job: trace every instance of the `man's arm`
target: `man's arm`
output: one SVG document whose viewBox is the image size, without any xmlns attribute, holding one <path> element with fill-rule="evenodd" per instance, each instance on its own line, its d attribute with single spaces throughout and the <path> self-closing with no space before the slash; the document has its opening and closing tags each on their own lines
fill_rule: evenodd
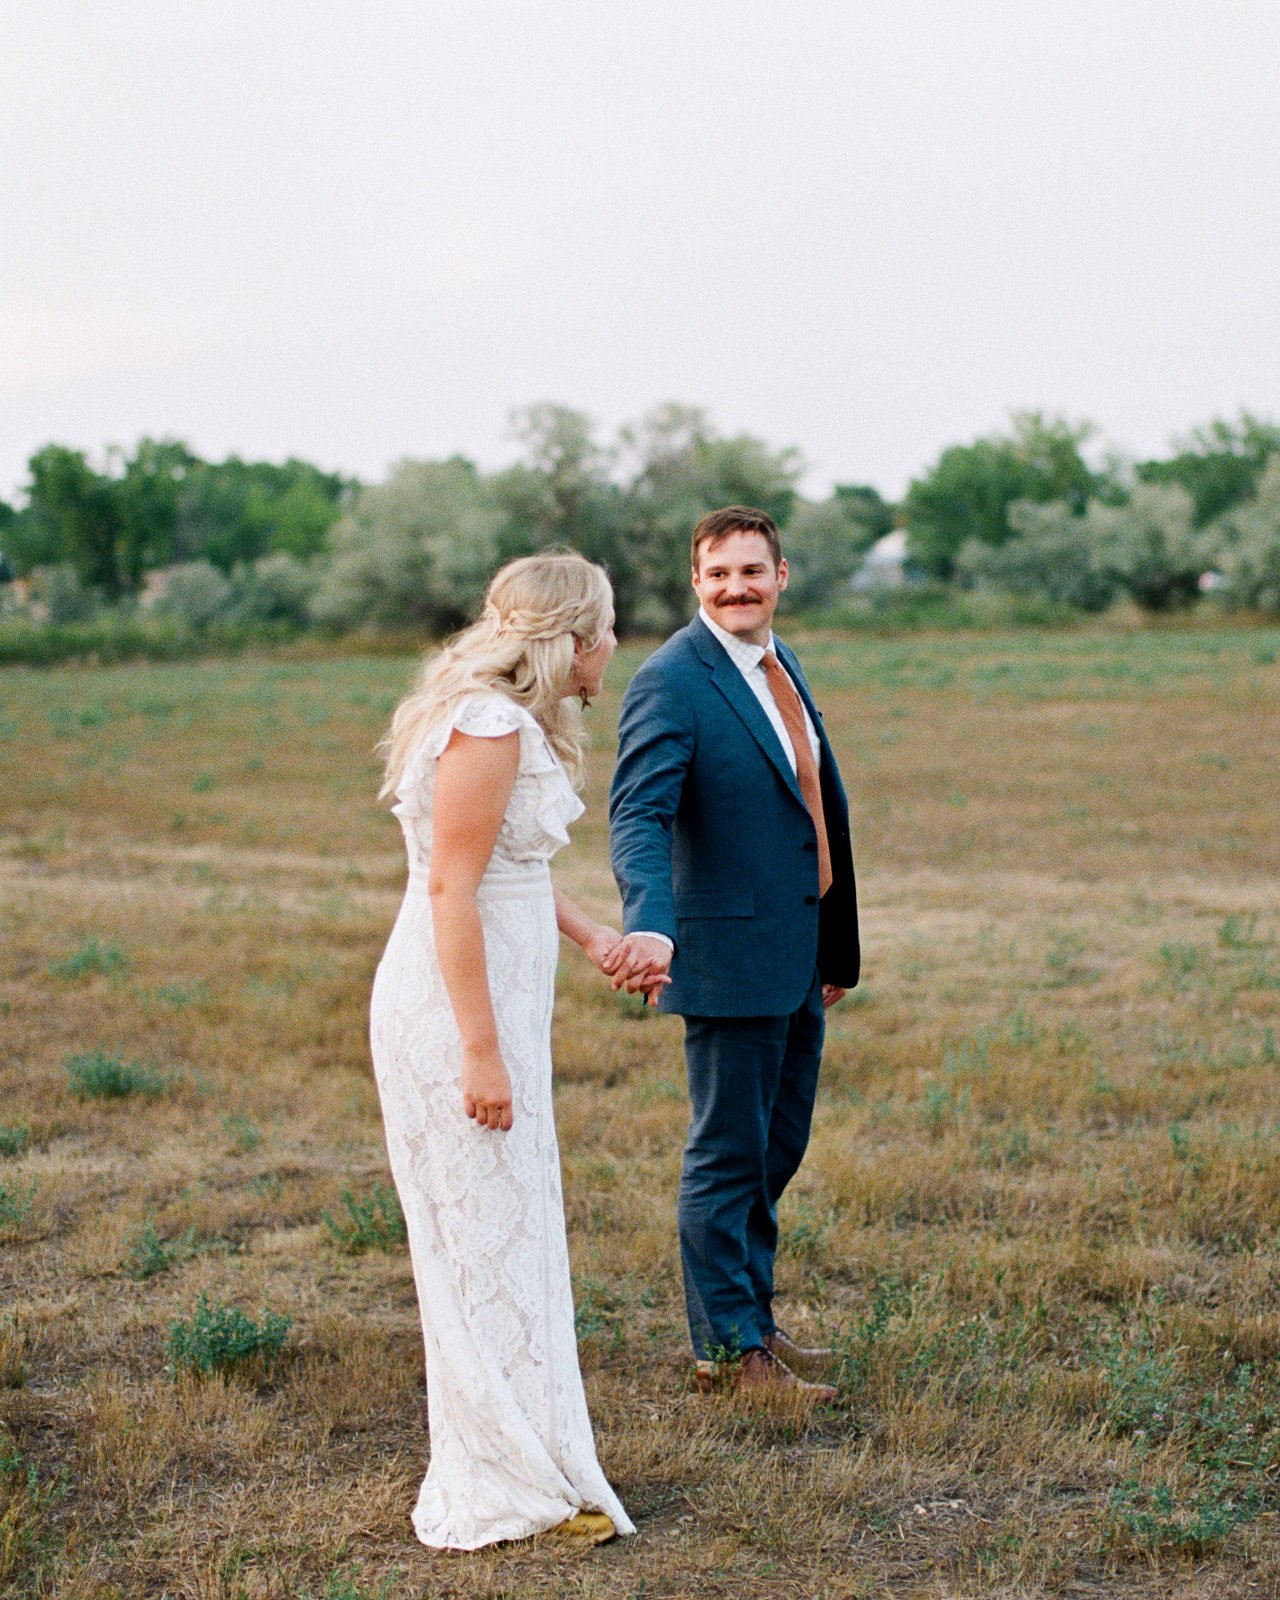
<svg viewBox="0 0 1280 1600">
<path fill-rule="evenodd" d="M 676 931 L 672 877 L 672 831 L 694 745 L 693 723 L 686 697 L 647 664 L 634 678 L 624 698 L 619 725 L 618 757 L 611 790 L 610 809 L 610 855 L 623 903 L 623 933 L 661 934 L 674 943 Z"/>
</svg>

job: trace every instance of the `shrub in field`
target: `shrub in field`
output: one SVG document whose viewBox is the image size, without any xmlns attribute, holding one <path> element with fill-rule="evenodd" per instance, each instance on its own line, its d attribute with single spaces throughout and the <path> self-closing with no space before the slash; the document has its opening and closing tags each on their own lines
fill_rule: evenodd
<svg viewBox="0 0 1280 1600">
<path fill-rule="evenodd" d="M 0 1227 L 18 1227 L 25 1221 L 29 1213 L 36 1189 L 34 1180 L 24 1189 L 19 1185 L 0 1182 Z"/>
<path fill-rule="evenodd" d="M 384 484 L 364 489 L 349 512 L 329 532 L 330 557 L 310 609 L 316 621 L 337 627 L 457 626 L 472 613 L 498 560 L 498 536 L 504 517 L 490 490 L 468 462 L 401 461 Z"/>
<path fill-rule="evenodd" d="M 348 1253 L 360 1253 L 370 1248 L 392 1251 L 407 1240 L 407 1230 L 396 1190 L 377 1182 L 367 1197 L 357 1197 L 348 1186 L 343 1186 L 340 1196 L 346 1216 L 338 1219 L 327 1209 L 322 1214 L 322 1220 L 338 1247 Z"/>
<path fill-rule="evenodd" d="M 148 1219 L 135 1231 L 121 1264 L 127 1276 L 137 1281 L 144 1281 L 195 1255 L 198 1249 L 196 1230 L 193 1226 L 172 1240 L 161 1240 L 153 1221 Z"/>
<path fill-rule="evenodd" d="M 233 576 L 237 592 L 234 601 L 235 620 L 247 622 L 285 622 L 304 628 L 308 620 L 308 608 L 319 579 L 314 567 L 285 552 L 277 552 L 263 557 L 248 568 L 237 568 Z"/>
<path fill-rule="evenodd" d="M 92 974 L 110 975 L 124 972 L 129 964 L 126 954 L 114 943 L 99 941 L 96 937 L 90 936 L 81 940 L 63 960 L 50 964 L 48 971 L 50 975 L 68 981 Z"/>
<path fill-rule="evenodd" d="M 97 665 L 136 659 L 174 661 L 207 654 L 211 649 L 234 651 L 282 642 L 296 636 L 296 626 L 282 622 L 218 621 L 201 633 L 170 618 L 111 609 L 89 623 L 39 624 L 24 618 L 0 622 L 0 665 L 24 664 L 38 666 L 91 657 Z"/>
<path fill-rule="evenodd" d="M 859 566 L 867 542 L 860 536 L 861 530 L 851 519 L 837 498 L 822 502 L 802 501 L 797 505 L 786 531 L 786 546 L 789 571 L 789 604 L 794 609 L 813 608 L 828 604 L 845 593 L 849 581 Z"/>
<path fill-rule="evenodd" d="M 42 1482 L 36 1465 L 26 1459 L 12 1435 L 0 1428 L 0 1593 L 8 1595 L 52 1593 L 51 1568 L 59 1562 L 66 1541 L 59 1536 L 52 1513 L 67 1492 L 70 1480 L 65 1466 L 50 1480 Z"/>
<path fill-rule="evenodd" d="M 358 1563 L 350 1570 L 334 1569 L 326 1579 L 324 1589 L 316 1597 L 309 1588 L 300 1592 L 298 1600 L 388 1600 L 393 1591 L 393 1586 L 401 1575 L 401 1569 L 396 1569 L 373 1590 L 364 1587 L 361 1582 L 361 1569 Z"/>
<path fill-rule="evenodd" d="M 252 1118 L 242 1113 L 229 1113 L 222 1116 L 222 1126 L 230 1141 L 230 1154 L 245 1154 L 256 1148 L 262 1143 L 263 1137 L 261 1130 Z"/>
<path fill-rule="evenodd" d="M 170 1322 L 167 1350 L 170 1367 L 175 1371 L 186 1370 L 205 1375 L 217 1372 L 228 1372 L 253 1363 L 268 1364 L 279 1355 L 292 1324 L 289 1316 L 273 1314 L 264 1307 L 259 1321 L 254 1321 L 238 1308 L 222 1304 L 210 1305 L 206 1295 L 200 1294 L 191 1317 Z"/>
<path fill-rule="evenodd" d="M 1107 1420 L 1112 1432 L 1131 1439 L 1140 1469 L 1110 1494 L 1105 1529 L 1111 1541 L 1134 1544 L 1145 1549 L 1182 1548 L 1198 1554 L 1221 1542 L 1238 1526 L 1259 1516 L 1270 1494 L 1269 1478 L 1280 1439 L 1280 1398 L 1273 1380 L 1267 1388 L 1247 1364 L 1197 1394 L 1194 1380 L 1182 1373 L 1178 1350 L 1161 1348 L 1156 1320 L 1147 1317 L 1137 1335 L 1126 1342 L 1118 1336 L 1102 1351 L 1101 1363 L 1108 1382 Z M 1141 1465 L 1154 1456 L 1159 1458 L 1159 1476 L 1144 1476 Z M 1178 1447 L 1183 1463 L 1179 1469 L 1169 1447 Z"/>
<path fill-rule="evenodd" d="M 1215 532 L 1195 527 L 1192 496 L 1178 486 L 1137 485 L 1126 505 L 1110 506 L 1092 501 L 1085 517 L 1101 565 L 1136 602 L 1148 610 L 1161 611 L 1196 599 L 1201 575 L 1214 565 L 1220 541 Z"/>
<path fill-rule="evenodd" d="M 872 1371 L 883 1357 L 893 1322 L 906 1319 L 910 1312 L 910 1293 L 896 1278 L 888 1277 L 876 1283 L 867 1315 L 837 1340 L 839 1360 L 837 1383 L 842 1390 L 855 1393 L 865 1388 Z"/>
<path fill-rule="evenodd" d="M 1106 609 L 1118 592 L 1118 580 L 1104 568 L 1087 522 L 1062 501 L 1044 505 L 1021 500 L 1009 508 L 1008 521 L 1015 537 L 997 547 L 978 539 L 968 540 L 956 557 L 956 572 L 963 580 L 988 584 L 1021 597 L 1041 595 L 1067 606 L 1091 612 Z"/>
<path fill-rule="evenodd" d="M 234 597 L 234 589 L 230 580 L 209 561 L 199 560 L 178 565 L 171 570 L 164 593 L 157 598 L 151 608 L 156 616 L 196 630 L 229 617 Z"/>
<path fill-rule="evenodd" d="M 15 1157 L 21 1154 L 29 1142 L 30 1131 L 26 1124 L 19 1123 L 8 1125 L 0 1124 L 0 1157 Z"/>
<path fill-rule="evenodd" d="M 182 1009 L 189 1006 L 205 1007 L 211 1004 L 213 999 L 212 993 L 207 984 L 200 980 L 188 983 L 173 983 L 162 985 L 154 991 L 155 999 L 175 1009 Z"/>
<path fill-rule="evenodd" d="M 71 1092 L 78 1098 L 114 1099 L 137 1095 L 154 1098 L 166 1093 L 173 1086 L 174 1075 L 162 1073 L 138 1061 L 128 1061 L 98 1050 L 67 1058 L 65 1065 Z"/>
<path fill-rule="evenodd" d="M 34 568 L 31 577 L 31 599 L 54 625 L 92 622 L 101 610 L 101 598 L 95 590 L 88 586 L 70 563 Z"/>
</svg>

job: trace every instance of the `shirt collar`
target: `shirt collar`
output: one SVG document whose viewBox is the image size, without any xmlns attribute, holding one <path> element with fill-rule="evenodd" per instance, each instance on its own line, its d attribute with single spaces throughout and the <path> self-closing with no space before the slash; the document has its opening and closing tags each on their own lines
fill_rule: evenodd
<svg viewBox="0 0 1280 1600">
<path fill-rule="evenodd" d="M 775 642 L 771 632 L 766 645 L 758 645 L 740 639 L 723 628 L 710 617 L 704 607 L 700 606 L 698 614 L 711 633 L 726 650 L 730 657 L 745 671 L 758 666 L 767 650 L 776 653 Z"/>
</svg>

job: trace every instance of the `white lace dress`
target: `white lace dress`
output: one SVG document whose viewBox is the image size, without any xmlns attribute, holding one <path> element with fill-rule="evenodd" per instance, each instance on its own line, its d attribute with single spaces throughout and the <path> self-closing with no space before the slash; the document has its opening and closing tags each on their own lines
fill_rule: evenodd
<svg viewBox="0 0 1280 1600">
<path fill-rule="evenodd" d="M 392 1170 L 405 1214 L 426 1345 L 430 1462 L 413 1515 L 416 1534 L 428 1546 L 470 1549 L 547 1530 L 584 1508 L 604 1511 L 623 1534 L 635 1531 L 598 1465 L 579 1369 L 553 1107 L 550 1034 L 558 940 L 548 863 L 583 807 L 533 716 L 493 691 L 469 696 L 409 761 L 393 807 L 405 833 L 410 867 L 407 892 L 375 979 L 370 1036 Z M 519 768 L 495 849 L 477 893 L 500 1047 L 512 1081 L 514 1126 L 507 1134 L 480 1129 L 464 1114 L 460 1084 L 460 1037 L 436 959 L 427 882 L 436 760 L 454 729 L 486 738 L 520 730 Z"/>
</svg>

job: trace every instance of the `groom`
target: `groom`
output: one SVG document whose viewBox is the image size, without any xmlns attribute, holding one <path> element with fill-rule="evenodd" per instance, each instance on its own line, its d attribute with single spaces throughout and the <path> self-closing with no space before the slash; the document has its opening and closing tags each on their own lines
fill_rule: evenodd
<svg viewBox="0 0 1280 1600">
<path fill-rule="evenodd" d="M 615 988 L 670 974 L 658 1006 L 685 1017 L 685 1048 L 692 1113 L 680 1184 L 679 1231 L 689 1324 L 702 1387 L 711 1385 L 718 1359 L 733 1355 L 737 1383 L 801 1386 L 828 1400 L 836 1391 L 802 1379 L 819 1374 L 834 1352 L 800 1347 L 776 1326 L 772 1309 L 777 1203 L 807 1147 L 824 1033 L 824 1011 L 856 983 L 859 969 L 857 914 L 846 797 L 822 722 L 794 654 L 772 636 L 771 623 L 788 576 L 775 523 L 761 511 L 734 505 L 703 516 L 692 533 L 692 583 L 701 605 L 697 616 L 643 664 L 624 695 L 611 800 L 611 855 L 624 906 L 624 938 L 614 953 Z"/>
</svg>

